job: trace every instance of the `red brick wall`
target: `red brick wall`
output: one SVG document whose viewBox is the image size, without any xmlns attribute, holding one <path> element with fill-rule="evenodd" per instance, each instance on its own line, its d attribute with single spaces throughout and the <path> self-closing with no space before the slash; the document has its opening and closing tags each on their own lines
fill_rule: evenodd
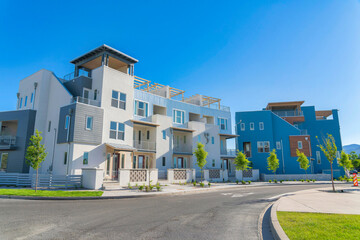
<svg viewBox="0 0 360 240">
<path fill-rule="evenodd" d="M 303 152 L 307 157 L 311 156 L 310 151 L 311 151 L 309 147 L 311 146 L 310 137 L 309 135 L 301 135 L 297 136 L 289 136 L 290 146 L 291 155 L 292 157 L 296 157 L 297 156 L 296 151 L 298 148 L 298 141 L 302 141 L 302 143 L 303 149 L 299 149 L 299 151 Z M 308 140 L 304 140 L 307 136 Z"/>
</svg>

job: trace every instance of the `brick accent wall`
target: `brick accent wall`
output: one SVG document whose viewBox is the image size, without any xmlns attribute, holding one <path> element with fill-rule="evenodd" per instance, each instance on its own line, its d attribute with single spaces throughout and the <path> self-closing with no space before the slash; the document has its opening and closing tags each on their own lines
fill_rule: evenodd
<svg viewBox="0 0 360 240">
<path fill-rule="evenodd" d="M 310 150 L 309 147 L 311 146 L 310 137 L 309 135 L 301 135 L 297 136 L 289 136 L 290 148 L 292 158 L 297 156 L 296 151 L 298 148 L 298 141 L 301 141 L 303 149 L 299 149 L 301 152 L 305 153 L 306 156 L 311 156 Z M 304 140 L 307 136 L 308 140 Z"/>
</svg>

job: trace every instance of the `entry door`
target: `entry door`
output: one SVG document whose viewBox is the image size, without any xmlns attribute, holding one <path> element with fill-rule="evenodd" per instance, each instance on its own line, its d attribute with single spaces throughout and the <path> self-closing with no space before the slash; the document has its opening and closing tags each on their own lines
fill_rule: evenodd
<svg viewBox="0 0 360 240">
<path fill-rule="evenodd" d="M 229 168 L 229 164 L 228 166 L 229 162 L 228 159 L 224 159 L 223 162 L 223 166 L 224 170 L 228 170 Z"/>
<path fill-rule="evenodd" d="M 184 168 L 184 164 L 182 163 L 184 163 L 184 159 L 182 157 L 178 157 L 178 168 Z"/>
<path fill-rule="evenodd" d="M 144 162 L 145 164 L 144 160 L 144 156 L 140 155 L 138 157 L 138 167 L 139 169 L 144 168 Z"/>
<path fill-rule="evenodd" d="M 114 154 L 113 159 L 113 177 L 114 179 L 118 179 L 119 164 L 120 154 Z"/>
</svg>

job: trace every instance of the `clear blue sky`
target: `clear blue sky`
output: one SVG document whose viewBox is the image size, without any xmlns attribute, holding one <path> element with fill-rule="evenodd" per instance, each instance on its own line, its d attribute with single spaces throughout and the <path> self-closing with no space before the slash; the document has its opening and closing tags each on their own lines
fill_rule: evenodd
<svg viewBox="0 0 360 240">
<path fill-rule="evenodd" d="M 305 105 L 315 105 L 318 110 L 335 108 L 340 110 L 341 129 L 343 144 L 360 143 L 360 2 L 355 0 L 319 1 L 307 0 L 289 1 L 241 1 L 230 1 L 57 1 L 0 1 L 0 81 L 1 91 L 0 111 L 15 109 L 18 84 L 21 79 L 43 68 L 54 71 L 60 77 L 74 70 L 70 60 L 104 43 L 139 59 L 139 63 L 135 67 L 135 74 L 151 80 L 185 90 L 188 96 L 197 93 L 222 98 L 222 104 L 230 106 L 234 116 L 235 111 L 255 110 L 263 108 L 270 101 L 305 100 Z"/>
</svg>

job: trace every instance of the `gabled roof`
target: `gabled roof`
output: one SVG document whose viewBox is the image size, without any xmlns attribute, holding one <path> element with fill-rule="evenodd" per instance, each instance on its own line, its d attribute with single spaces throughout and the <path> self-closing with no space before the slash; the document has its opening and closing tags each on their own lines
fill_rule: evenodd
<svg viewBox="0 0 360 240">
<path fill-rule="evenodd" d="M 71 61 L 70 63 L 75 64 L 76 64 L 84 60 L 85 59 L 89 58 L 102 52 L 104 52 L 106 51 L 120 58 L 122 58 L 130 62 L 131 63 L 137 63 L 138 61 L 138 60 L 130 56 L 111 47 L 104 44 L 104 45 L 101 46 L 94 49 Z"/>
</svg>

